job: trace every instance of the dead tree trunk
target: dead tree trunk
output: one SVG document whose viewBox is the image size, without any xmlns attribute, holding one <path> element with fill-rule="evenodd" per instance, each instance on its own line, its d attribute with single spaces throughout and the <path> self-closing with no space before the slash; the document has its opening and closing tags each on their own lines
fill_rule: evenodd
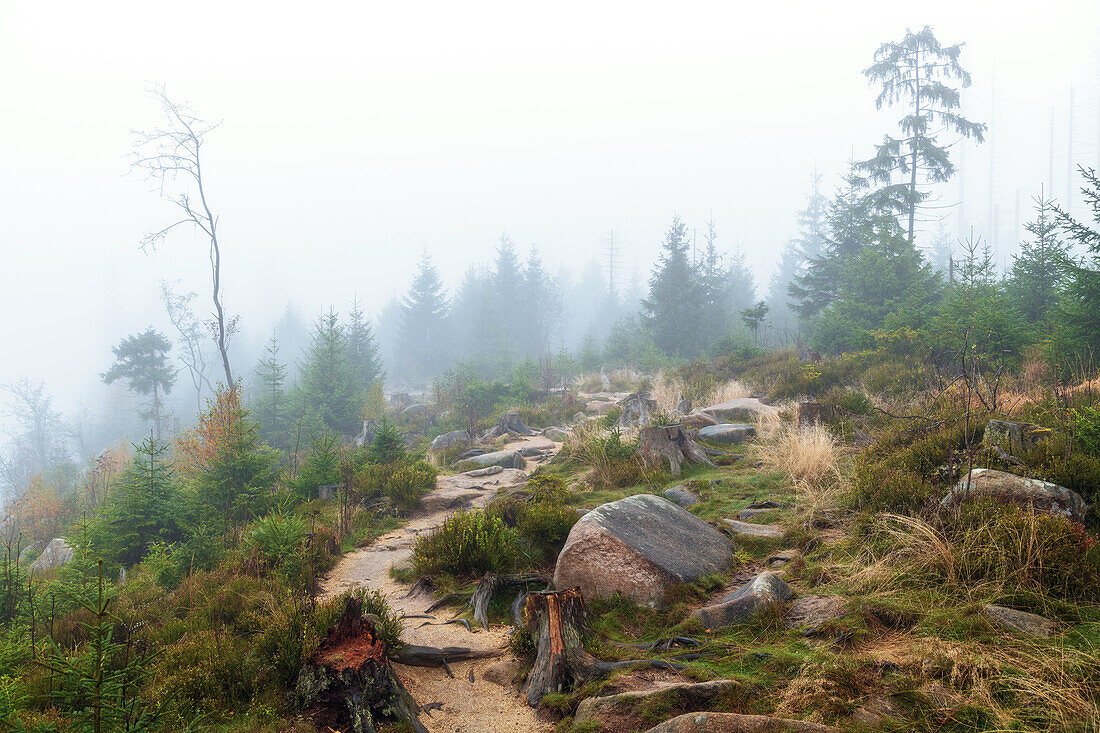
<svg viewBox="0 0 1100 733">
<path fill-rule="evenodd" d="M 579 587 L 566 590 L 528 593 L 524 613 L 524 617 L 537 645 L 536 659 L 522 690 L 531 706 L 535 706 L 547 694 L 564 692 L 597 676 L 606 674 L 620 667 L 643 664 L 649 666 L 679 669 L 684 667 L 659 660 L 632 660 L 617 662 L 603 662 L 584 651 L 582 640 L 586 624 L 585 608 Z"/>
<path fill-rule="evenodd" d="M 419 707 L 393 672 L 388 659 L 389 650 L 371 620 L 363 617 L 361 600 L 353 597 L 347 600 L 343 614 L 299 674 L 297 691 L 305 705 L 313 710 L 318 723 L 340 730 L 349 729 L 357 733 L 376 733 L 378 724 L 384 722 L 406 722 L 418 733 L 428 733 L 417 718 Z"/>
<path fill-rule="evenodd" d="M 486 573 L 479 582 L 469 603 L 473 610 L 474 621 L 482 624 L 485 629 L 489 630 L 488 607 L 494 596 L 509 588 L 521 586 L 525 587 L 533 583 L 549 584 L 550 579 L 542 574 L 532 572 L 519 574 L 499 575 L 492 573 Z"/>
<path fill-rule="evenodd" d="M 682 463 L 699 463 L 714 466 L 704 450 L 680 424 L 644 428 L 639 435 L 638 453 L 649 467 L 660 466 L 667 458 L 673 477 L 679 477 Z"/>
</svg>

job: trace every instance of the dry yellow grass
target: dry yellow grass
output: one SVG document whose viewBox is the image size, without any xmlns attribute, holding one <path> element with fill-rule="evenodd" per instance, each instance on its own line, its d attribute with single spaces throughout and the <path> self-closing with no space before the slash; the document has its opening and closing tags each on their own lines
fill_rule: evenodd
<svg viewBox="0 0 1100 733">
<path fill-rule="evenodd" d="M 785 474 L 812 509 L 821 509 L 833 503 L 844 482 L 844 477 L 839 464 L 839 445 L 828 429 L 818 424 L 800 427 L 782 421 L 777 417 L 757 420 L 757 432 L 761 439 L 760 452 L 766 465 Z"/>
</svg>

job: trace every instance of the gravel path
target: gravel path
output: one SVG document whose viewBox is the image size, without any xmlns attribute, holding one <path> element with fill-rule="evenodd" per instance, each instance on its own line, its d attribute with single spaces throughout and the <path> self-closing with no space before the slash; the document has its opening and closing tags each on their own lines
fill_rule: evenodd
<svg viewBox="0 0 1100 733">
<path fill-rule="evenodd" d="M 451 678 L 441 669 L 394 665 L 399 677 L 419 704 L 440 703 L 443 707 L 421 715 L 421 722 L 433 733 L 494 733 L 508 731 L 552 731 L 554 725 L 540 720 L 515 689 L 485 680 L 483 671 L 495 664 L 518 661 L 507 649 L 508 635 L 506 627 L 494 626 L 488 631 L 476 627 L 473 635 L 459 624 L 420 626 L 426 619 L 407 619 L 402 637 L 408 643 L 440 647 L 463 646 L 481 650 L 504 650 L 501 658 L 457 662 L 450 665 L 455 677 Z M 379 537 L 373 544 L 345 555 L 321 583 L 321 596 L 327 600 L 349 589 L 363 586 L 382 590 L 394 610 L 403 615 L 423 614 L 433 600 L 426 594 L 409 595 L 411 587 L 390 577 L 389 568 L 410 561 L 417 535 L 438 526 L 449 515 L 460 508 L 483 507 L 502 489 L 524 483 L 527 474 L 516 469 L 506 469 L 492 476 L 472 477 L 463 474 L 438 477 L 436 489 L 425 496 L 421 510 L 403 527 Z M 534 447 L 553 455 L 562 446 L 542 437 L 521 438 L 505 447 L 515 450 Z M 451 617 L 446 608 L 433 613 L 440 622 Z M 533 470 L 535 465 L 528 461 L 527 469 Z"/>
</svg>

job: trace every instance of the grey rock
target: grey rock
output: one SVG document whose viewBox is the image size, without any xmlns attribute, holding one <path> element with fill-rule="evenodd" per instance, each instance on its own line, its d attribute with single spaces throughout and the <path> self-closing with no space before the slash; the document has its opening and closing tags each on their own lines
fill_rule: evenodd
<svg viewBox="0 0 1100 733">
<path fill-rule="evenodd" d="M 734 548 L 725 536 L 702 520 L 669 501 L 653 495 L 641 494 L 605 504 L 587 513 L 574 525 L 558 558 L 553 585 L 559 589 L 579 587 L 585 599 L 606 598 L 618 593 L 636 602 L 663 608 L 667 591 L 677 583 L 692 581 L 703 576 L 728 570 L 732 565 Z"/>
<path fill-rule="evenodd" d="M 611 382 L 607 375 L 601 372 L 600 377 L 601 389 L 608 392 L 611 388 Z"/>
<path fill-rule="evenodd" d="M 403 409 L 400 414 L 402 418 L 409 419 L 419 418 L 427 415 L 427 406 L 421 403 L 414 403 Z"/>
<path fill-rule="evenodd" d="M 1049 429 L 1033 424 L 1021 422 L 994 419 L 988 421 L 983 436 L 982 444 L 988 446 L 999 446 L 1010 451 L 1027 449 L 1035 445 L 1038 441 L 1051 433 Z"/>
<path fill-rule="evenodd" d="M 702 621 L 708 629 L 718 629 L 737 623 L 762 608 L 777 606 L 791 597 L 792 592 L 788 585 L 774 572 L 763 572 L 733 592 L 722 598 L 717 603 L 698 609 L 691 616 Z"/>
<path fill-rule="evenodd" d="M 487 681 L 505 687 L 511 687 L 523 668 L 523 664 L 518 660 L 514 659 L 509 659 L 496 662 L 486 667 L 482 674 L 482 678 Z"/>
<path fill-rule="evenodd" d="M 448 432 L 438 436 L 433 440 L 430 446 L 430 450 L 437 451 L 444 450 L 469 442 L 471 438 L 467 430 L 457 430 Z"/>
<path fill-rule="evenodd" d="M 1003 628 L 1021 632 L 1034 636 L 1043 637 L 1049 637 L 1056 633 L 1058 629 L 1057 623 L 1040 615 L 997 605 L 990 604 L 985 607 L 985 611 L 988 617 Z"/>
<path fill-rule="evenodd" d="M 681 397 L 678 402 L 675 409 L 683 414 L 687 414 L 692 412 L 692 401 L 685 398 Z"/>
<path fill-rule="evenodd" d="M 792 628 L 803 628 L 807 635 L 814 634 L 824 623 L 843 617 L 846 613 L 846 601 L 841 597 L 812 595 L 798 598 L 790 603 L 785 617 L 787 627 Z"/>
<path fill-rule="evenodd" d="M 478 456 L 483 455 L 489 452 L 485 449 L 481 448 L 474 448 L 463 453 L 458 456 L 458 460 L 462 461 Z"/>
<path fill-rule="evenodd" d="M 526 467 L 526 461 L 520 453 L 514 450 L 502 450 L 473 456 L 463 460 L 461 464 L 470 464 L 470 468 L 481 468 L 493 466 L 499 466 L 505 468 L 513 468 L 522 469 Z"/>
<path fill-rule="evenodd" d="M 578 725 L 592 721 L 602 724 L 608 724 L 623 707 L 631 707 L 645 703 L 652 698 L 668 696 L 682 707 L 696 707 L 708 705 L 717 695 L 737 687 L 739 682 L 730 678 L 697 683 L 676 683 L 650 689 L 623 692 L 618 694 L 586 698 L 578 704 L 574 717 L 574 724 Z"/>
<path fill-rule="evenodd" d="M 697 410 L 693 411 L 680 417 L 680 424 L 686 428 L 690 429 L 699 430 L 707 426 L 719 424 L 719 420 L 712 416 Z"/>
<path fill-rule="evenodd" d="M 18 562 L 21 563 L 27 562 L 44 548 L 45 544 L 45 540 L 39 540 L 22 549 L 18 557 Z"/>
<path fill-rule="evenodd" d="M 490 475 L 495 475 L 504 472 L 505 467 L 501 466 L 487 466 L 482 469 L 474 469 L 471 471 L 464 471 L 461 475 L 469 475 L 470 478 L 475 479 L 482 479 Z"/>
<path fill-rule="evenodd" d="M 775 511 L 774 509 L 761 509 L 747 508 L 740 511 L 738 518 L 743 521 L 747 521 L 760 515 Z"/>
<path fill-rule="evenodd" d="M 663 492 L 665 498 L 682 507 L 688 507 L 699 503 L 699 498 L 695 493 L 683 486 L 680 485 L 669 488 Z"/>
<path fill-rule="evenodd" d="M 726 402 L 704 408 L 703 412 L 711 415 L 722 422 L 753 422 L 757 419 L 771 417 L 778 414 L 778 409 L 768 405 L 755 398 L 736 398 Z"/>
<path fill-rule="evenodd" d="M 572 417 L 572 422 L 577 423 L 582 421 L 586 419 L 586 414 L 582 411 L 577 411 Z"/>
<path fill-rule="evenodd" d="M 774 553 L 769 556 L 765 562 L 765 565 L 770 568 L 780 568 L 802 556 L 802 554 L 796 547 L 791 549 L 783 550 Z"/>
<path fill-rule="evenodd" d="M 572 432 L 558 427 L 549 427 L 542 432 L 544 436 L 554 442 L 564 442 L 568 437 L 572 435 Z"/>
<path fill-rule="evenodd" d="M 1081 495 L 1067 488 L 1037 479 L 1031 479 L 992 469 L 978 468 L 970 471 L 969 488 L 965 477 L 941 500 L 941 508 L 948 509 L 973 499 L 986 499 L 998 503 L 1018 506 L 1082 521 L 1087 513 L 1089 508 Z"/>
<path fill-rule="evenodd" d="M 836 728 L 816 723 L 758 715 L 750 715 L 735 713 L 695 712 L 681 715 L 664 722 L 644 732 L 647 733 L 836 733 Z"/>
<path fill-rule="evenodd" d="M 751 425 L 740 423 L 734 424 L 723 423 L 699 428 L 698 438 L 721 444 L 734 444 L 739 443 L 755 435 L 755 428 Z"/>
<path fill-rule="evenodd" d="M 736 534 L 744 536 L 768 538 L 775 538 L 782 537 L 784 533 L 781 528 L 769 525 L 754 524 L 737 520 L 725 519 L 722 521 L 728 526 L 730 530 Z"/>
<path fill-rule="evenodd" d="M 55 538 L 49 542 L 41 554 L 29 568 L 29 572 L 34 573 L 61 567 L 71 561 L 74 555 L 74 551 L 63 538 Z"/>
</svg>

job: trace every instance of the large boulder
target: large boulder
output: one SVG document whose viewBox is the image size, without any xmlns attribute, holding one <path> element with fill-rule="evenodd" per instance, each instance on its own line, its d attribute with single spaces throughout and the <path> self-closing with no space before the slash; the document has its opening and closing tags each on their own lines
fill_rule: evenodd
<svg viewBox="0 0 1100 733">
<path fill-rule="evenodd" d="M 983 444 L 987 446 L 998 446 L 1010 451 L 1030 448 L 1042 438 L 1050 434 L 1050 429 L 1029 423 L 991 419 L 987 424 L 983 436 Z"/>
<path fill-rule="evenodd" d="M 778 574 L 771 572 L 763 572 L 733 592 L 723 597 L 716 603 L 698 609 L 692 613 L 692 617 L 700 620 L 709 629 L 718 629 L 738 623 L 760 609 L 777 606 L 789 599 L 792 594 L 791 590 Z"/>
<path fill-rule="evenodd" d="M 62 537 L 51 540 L 38 558 L 30 566 L 29 571 L 33 573 L 61 567 L 71 561 L 74 555 L 74 551 Z"/>
<path fill-rule="evenodd" d="M 41 551 L 45 544 L 45 540 L 39 540 L 22 549 L 18 557 L 18 562 L 21 564 L 27 561 Z"/>
<path fill-rule="evenodd" d="M 401 410 L 400 414 L 401 418 L 408 420 L 413 419 L 418 419 L 426 416 L 428 410 L 427 405 L 420 403 L 414 403 Z"/>
<path fill-rule="evenodd" d="M 512 450 L 501 450 L 468 457 L 462 460 L 462 467 L 469 468 L 483 468 L 493 466 L 499 466 L 505 468 L 522 469 L 526 467 L 526 461 L 518 451 Z"/>
<path fill-rule="evenodd" d="M 736 398 L 719 404 L 704 408 L 703 412 L 713 416 L 720 421 L 728 423 L 751 423 L 759 419 L 774 417 L 778 412 L 777 408 L 764 404 L 758 398 Z"/>
<path fill-rule="evenodd" d="M 723 423 L 700 428 L 698 434 L 699 439 L 721 444 L 737 444 L 755 435 L 755 429 L 752 425 L 741 423 Z"/>
<path fill-rule="evenodd" d="M 726 537 L 702 520 L 663 498 L 642 494 L 605 504 L 587 513 L 574 525 L 558 558 L 554 578 L 555 588 L 562 589 L 578 586 L 586 599 L 606 598 L 618 593 L 636 602 L 656 607 L 663 606 L 667 591 L 677 583 L 690 582 L 706 575 L 727 571 L 732 565 L 734 548 Z"/>
<path fill-rule="evenodd" d="M 836 729 L 825 725 L 802 721 L 764 716 L 729 713 L 703 712 L 683 714 L 649 729 L 646 733 L 835 733 Z"/>
<path fill-rule="evenodd" d="M 470 442 L 470 437 L 468 431 L 464 430 L 457 430 L 448 432 L 438 436 L 433 440 L 430 446 L 430 450 L 435 451 L 445 450 L 460 445 Z"/>
<path fill-rule="evenodd" d="M 991 500 L 997 503 L 1018 506 L 1082 521 L 1087 513 L 1089 508 L 1081 495 L 1067 488 L 1037 479 L 1026 478 L 998 470 L 978 468 L 969 473 L 969 488 L 966 476 L 941 500 L 941 507 L 948 509 L 975 499 Z"/>
</svg>

